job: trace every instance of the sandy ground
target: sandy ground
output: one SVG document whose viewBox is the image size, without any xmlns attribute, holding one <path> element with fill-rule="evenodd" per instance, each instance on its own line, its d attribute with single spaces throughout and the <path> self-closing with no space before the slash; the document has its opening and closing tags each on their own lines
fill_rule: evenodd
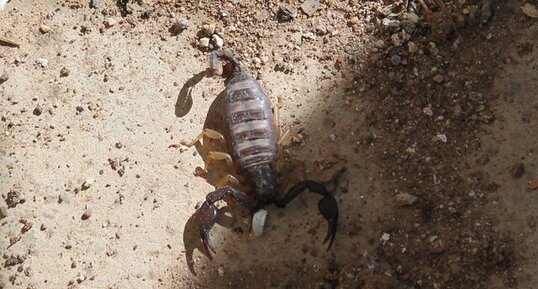
<svg viewBox="0 0 538 289">
<path fill-rule="evenodd" d="M 13 1 L 0 14 L 0 36 L 20 43 L 20 47 L 0 46 L 1 157 L 0 188 L 2 268 L 0 272 L 0 288 L 517 288 L 538 288 L 536 213 L 538 192 L 527 189 L 528 183 L 538 177 L 538 57 L 536 20 L 520 12 L 521 1 L 494 3 L 495 16 L 476 26 L 470 20 L 459 28 L 461 40 L 455 40 L 451 22 L 432 4 L 433 16 L 412 0 L 407 8 L 420 16 L 411 33 L 403 32 L 409 20 L 389 29 L 376 22 L 387 9 L 399 10 L 403 3 L 322 1 L 316 12 L 308 16 L 301 2 L 285 1 L 298 15 L 290 22 L 280 22 L 278 2 L 157 1 L 119 2 L 103 1 L 97 9 L 78 1 Z M 213 189 L 213 181 L 226 167 L 216 164 L 207 178 L 195 176 L 196 167 L 203 167 L 206 152 L 217 144 L 207 140 L 193 148 L 168 147 L 193 138 L 205 127 L 221 130 L 221 106 L 223 79 L 195 77 L 208 67 L 208 53 L 197 46 L 203 21 L 212 21 L 224 32 L 225 48 L 235 52 L 251 75 L 257 76 L 275 104 L 279 104 L 283 129 L 294 128 L 300 133 L 287 152 L 287 172 L 281 174 L 282 187 L 294 184 L 303 172 L 311 179 L 323 179 L 329 173 L 322 168 L 345 164 L 348 172 L 333 190 L 340 208 L 339 231 L 333 248 L 327 252 L 322 245 L 327 226 L 317 208 L 318 197 L 305 193 L 283 210 L 270 206 L 265 234 L 255 239 L 249 234 L 248 215 L 237 224 L 224 219 L 211 233 L 217 253 L 211 262 L 202 253 L 196 225 L 195 206 Z M 186 30 L 179 33 L 169 30 L 182 15 L 190 18 Z M 459 1 L 468 7 L 483 7 L 487 1 Z M 419 52 L 412 52 L 410 41 L 417 44 Z"/>
</svg>

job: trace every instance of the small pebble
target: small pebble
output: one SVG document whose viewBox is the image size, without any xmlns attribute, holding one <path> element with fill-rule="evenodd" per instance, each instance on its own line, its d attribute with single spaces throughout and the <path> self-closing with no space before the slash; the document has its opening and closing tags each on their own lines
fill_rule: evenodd
<svg viewBox="0 0 538 289">
<path fill-rule="evenodd" d="M 385 47 L 385 43 L 384 41 L 380 39 L 380 40 L 375 41 L 374 43 L 374 47 L 379 48 L 383 48 Z"/>
<path fill-rule="evenodd" d="M 211 38 L 211 41 L 214 46 L 214 47 L 219 48 L 223 47 L 224 43 L 224 39 L 218 35 L 217 34 L 213 34 Z"/>
<path fill-rule="evenodd" d="M 443 75 L 439 74 L 438 74 L 434 76 L 433 79 L 436 83 L 441 83 L 445 80 L 444 79 Z"/>
<path fill-rule="evenodd" d="M 42 223 L 41 227 L 40 225 L 40 230 L 43 231 L 44 231 L 48 228 L 46 224 L 44 223 Z"/>
<path fill-rule="evenodd" d="M 431 107 L 428 106 L 423 109 L 423 113 L 429 116 L 433 116 L 433 112 L 431 108 Z"/>
<path fill-rule="evenodd" d="M 205 49 L 209 48 L 210 40 L 209 38 L 205 37 L 204 37 L 200 39 L 199 40 L 198 44 L 199 48 L 204 49 Z"/>
<path fill-rule="evenodd" d="M 58 198 L 58 203 L 64 203 L 64 202 L 68 204 L 70 203 L 70 199 L 69 195 L 65 192 L 64 192 L 60 194 Z"/>
<path fill-rule="evenodd" d="M 179 25 L 179 28 L 184 29 L 186 29 L 187 28 L 189 24 L 189 20 L 185 17 L 180 17 L 176 23 Z"/>
<path fill-rule="evenodd" d="M 45 25 L 41 25 L 39 29 L 40 32 L 44 34 L 50 31 L 51 30 L 49 26 Z"/>
<path fill-rule="evenodd" d="M 411 22 L 411 23 L 416 24 L 417 24 L 419 20 L 419 16 L 417 14 L 413 13 L 406 13 L 405 16 L 405 18 Z"/>
<path fill-rule="evenodd" d="M 47 68 L 48 66 L 48 60 L 44 58 L 38 58 L 35 63 L 42 68 Z"/>
<path fill-rule="evenodd" d="M 449 140 L 448 139 L 446 135 L 444 134 L 437 134 L 437 139 L 445 143 Z"/>
<path fill-rule="evenodd" d="M 106 28 L 110 28 L 114 26 L 117 22 L 114 18 L 108 18 L 104 23 Z"/>
<path fill-rule="evenodd" d="M 380 239 L 384 245 L 385 244 L 390 240 L 390 234 L 386 233 L 383 233 Z"/>
<path fill-rule="evenodd" d="M 302 36 L 302 38 L 309 40 L 313 40 L 317 37 L 316 36 L 313 32 L 306 32 L 308 33 L 304 33 Z"/>
<path fill-rule="evenodd" d="M 387 27 L 399 27 L 401 24 L 402 23 L 398 20 L 390 18 L 383 18 L 382 20 L 382 24 Z"/>
<path fill-rule="evenodd" d="M 319 9 L 320 5 L 320 1 L 318 0 L 305 0 L 301 6 L 301 9 L 306 15 L 311 16 Z"/>
<path fill-rule="evenodd" d="M 257 237 L 261 236 L 263 233 L 265 223 L 267 215 L 267 211 L 262 209 L 262 210 L 257 211 L 253 216 L 252 221 L 252 230 L 253 234 Z"/>
<path fill-rule="evenodd" d="M 8 213 L 7 208 L 2 206 L 1 208 L 0 206 L 0 219 L 2 219 L 8 216 Z"/>
<path fill-rule="evenodd" d="M 391 63 L 395 66 L 397 66 L 401 64 L 401 57 L 398 55 L 393 55 L 391 58 Z"/>
<path fill-rule="evenodd" d="M 10 256 L 12 257 L 7 258 L 5 262 L 4 263 L 4 267 L 9 267 L 14 266 L 18 264 L 20 264 L 23 262 L 20 259 L 14 256 Z"/>
<path fill-rule="evenodd" d="M 204 22 L 202 25 L 200 32 L 202 36 L 208 37 L 212 36 L 215 32 L 216 28 L 216 26 L 214 23 L 208 22 Z"/>
<path fill-rule="evenodd" d="M 60 71 L 60 77 L 67 77 L 70 73 L 70 71 L 65 67 L 63 67 Z"/>
<path fill-rule="evenodd" d="M 408 206 L 413 204 L 419 199 L 416 196 L 408 193 L 402 192 L 404 193 L 398 193 L 396 196 L 396 200 L 400 206 Z"/>
<path fill-rule="evenodd" d="M 4 83 L 5 82 L 9 79 L 9 74 L 8 76 L 7 72 L 5 72 L 1 74 L 0 77 L 0 84 Z"/>
<path fill-rule="evenodd" d="M 91 0 L 91 8 L 98 8 L 100 3 L 100 1 L 98 0 Z"/>
<path fill-rule="evenodd" d="M 81 187 L 81 190 L 86 190 L 90 188 L 94 182 L 95 181 L 91 178 L 87 178 L 89 179 L 86 179 L 83 183 Z"/>
<path fill-rule="evenodd" d="M 34 108 L 33 113 L 36 116 L 40 116 L 42 114 L 43 108 L 39 105 L 38 105 Z"/>
<path fill-rule="evenodd" d="M 284 22 L 290 21 L 296 17 L 297 16 L 297 12 L 291 8 L 283 5 L 282 4 L 279 8 L 279 10 L 277 16 L 279 20 L 279 21 Z"/>
<path fill-rule="evenodd" d="M 352 26 L 358 23 L 359 22 L 359 18 L 356 16 L 352 17 L 350 20 L 349 18 L 348 25 Z"/>
<path fill-rule="evenodd" d="M 318 36 L 322 36 L 327 34 L 328 32 L 327 28 L 325 26 L 321 25 L 320 24 L 317 28 L 316 26 L 316 32 Z"/>
<path fill-rule="evenodd" d="M 224 275 L 224 269 L 221 267 L 220 267 L 216 270 L 218 271 L 218 275 L 221 277 L 225 276 Z"/>
<path fill-rule="evenodd" d="M 180 17 L 173 25 L 171 31 L 174 34 L 178 34 L 187 29 L 189 24 L 189 20 L 185 17 Z"/>
<path fill-rule="evenodd" d="M 23 234 L 27 232 L 33 227 L 33 223 L 31 222 L 26 222 L 22 228 L 21 230 L 21 234 L 22 232 Z"/>
<path fill-rule="evenodd" d="M 399 35 L 396 33 L 395 33 L 391 35 L 391 41 L 393 45 L 393 46 L 397 46 L 397 47 L 402 45 L 402 40 L 401 40 Z"/>
<path fill-rule="evenodd" d="M 336 140 L 336 135 L 334 134 L 330 134 L 329 137 L 332 142 L 335 142 Z"/>
<path fill-rule="evenodd" d="M 414 42 L 410 41 L 408 43 L 408 50 L 410 53 L 414 53 L 418 51 L 418 47 Z"/>
<path fill-rule="evenodd" d="M 523 163 L 515 163 L 511 168 L 511 174 L 513 178 L 518 179 L 522 177 L 525 172 L 525 168 Z"/>
<path fill-rule="evenodd" d="M 537 223 L 537 221 L 535 217 L 533 216 L 529 216 L 527 219 L 527 223 L 529 227 L 529 228 L 534 229 L 536 227 Z"/>
<path fill-rule="evenodd" d="M 92 211 L 89 207 L 88 210 L 87 208 L 83 214 L 82 214 L 81 218 L 82 220 L 86 220 L 90 218 L 92 214 Z"/>
</svg>

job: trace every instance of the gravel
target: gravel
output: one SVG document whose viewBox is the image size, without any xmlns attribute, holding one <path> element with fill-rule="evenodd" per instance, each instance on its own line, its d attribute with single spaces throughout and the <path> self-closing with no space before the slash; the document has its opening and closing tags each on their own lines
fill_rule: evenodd
<svg viewBox="0 0 538 289">
<path fill-rule="evenodd" d="M 512 178 L 518 179 L 522 177 L 524 175 L 525 171 L 525 167 L 523 163 L 520 162 L 513 165 L 510 170 Z"/>
<path fill-rule="evenodd" d="M 7 208 L 2 206 L 1 208 L 0 206 L 0 219 L 2 219 L 8 216 L 8 213 Z"/>
<path fill-rule="evenodd" d="M 82 220 L 86 220 L 89 219 L 92 215 L 92 210 L 89 208 L 87 208 L 84 212 L 81 217 Z"/>
<path fill-rule="evenodd" d="M 32 115 L 39 116 L 42 114 L 43 110 L 43 108 L 39 105 L 37 105 L 34 109 L 32 113 L 34 114 Z"/>
<path fill-rule="evenodd" d="M 47 68 L 48 66 L 48 60 L 44 58 L 39 58 L 35 61 L 36 65 L 37 65 L 42 68 Z"/>
<path fill-rule="evenodd" d="M 7 72 L 3 72 L 0 76 L 0 85 L 7 81 L 8 79 L 9 81 L 9 76 Z"/>
<path fill-rule="evenodd" d="M 314 15 L 315 11 L 316 13 L 320 7 L 320 1 L 318 0 L 306 0 L 301 6 L 301 10 L 307 15 L 310 17 Z"/>
</svg>

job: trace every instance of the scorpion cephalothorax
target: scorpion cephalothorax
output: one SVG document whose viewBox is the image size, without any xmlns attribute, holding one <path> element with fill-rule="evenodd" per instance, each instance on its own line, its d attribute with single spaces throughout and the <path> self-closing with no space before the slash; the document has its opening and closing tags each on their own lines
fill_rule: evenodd
<svg viewBox="0 0 538 289">
<path fill-rule="evenodd" d="M 277 161 L 282 152 L 281 146 L 282 138 L 286 138 L 287 134 L 280 138 L 280 129 L 278 125 L 278 119 L 274 117 L 269 99 L 260 84 L 246 73 L 232 54 L 226 51 L 213 51 L 210 58 L 210 67 L 213 74 L 217 74 L 219 58 L 227 59 L 232 65 L 232 70 L 227 80 L 224 102 L 225 135 L 207 128 L 192 141 L 181 143 L 187 146 L 192 146 L 204 136 L 225 142 L 229 153 L 212 151 L 208 153 L 205 167 L 206 171 L 209 163 L 215 160 L 225 160 L 232 169 L 242 176 L 253 194 L 249 195 L 238 189 L 240 183 L 232 173 L 228 175 L 218 182 L 217 189 L 207 195 L 206 199 L 198 209 L 197 216 L 201 237 L 206 255 L 211 258 L 210 250 L 215 252 L 209 237 L 209 232 L 216 222 L 218 211 L 214 204 L 218 201 L 230 197 L 237 201 L 253 214 L 269 203 L 275 204 L 278 208 L 283 208 L 297 196 L 307 189 L 313 192 L 323 196 L 318 205 L 320 211 L 328 222 L 328 232 L 323 243 L 329 242 L 328 249 L 332 246 L 335 237 L 338 221 L 338 208 L 336 200 L 323 184 L 309 180 L 302 181 L 290 188 L 283 197 L 278 193 L 277 178 Z"/>
</svg>

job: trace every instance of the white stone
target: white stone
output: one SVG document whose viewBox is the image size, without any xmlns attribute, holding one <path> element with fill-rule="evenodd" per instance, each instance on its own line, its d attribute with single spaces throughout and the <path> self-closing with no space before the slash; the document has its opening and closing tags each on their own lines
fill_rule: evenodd
<svg viewBox="0 0 538 289">
<path fill-rule="evenodd" d="M 36 60 L 36 64 L 41 67 L 43 68 L 47 68 L 48 66 L 48 60 L 44 58 L 39 58 Z"/>
<path fill-rule="evenodd" d="M 252 221 L 252 230 L 253 234 L 257 237 L 262 235 L 263 233 L 266 218 L 267 214 L 267 211 L 262 209 L 262 210 L 257 211 L 253 216 Z"/>
</svg>

